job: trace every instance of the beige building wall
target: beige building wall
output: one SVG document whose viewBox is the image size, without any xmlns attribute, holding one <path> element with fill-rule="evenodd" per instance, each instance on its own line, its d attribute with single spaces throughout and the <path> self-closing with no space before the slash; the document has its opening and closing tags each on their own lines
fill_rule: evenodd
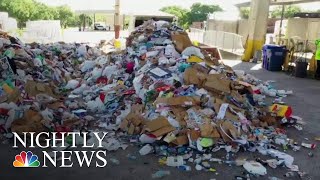
<svg viewBox="0 0 320 180">
<path fill-rule="evenodd" d="M 320 38 L 320 18 L 295 18 L 293 19 L 289 19 L 288 22 L 287 30 L 286 34 L 287 38 L 291 38 L 292 37 L 297 36 L 304 40 L 311 40 L 313 41 L 319 38 Z"/>
</svg>

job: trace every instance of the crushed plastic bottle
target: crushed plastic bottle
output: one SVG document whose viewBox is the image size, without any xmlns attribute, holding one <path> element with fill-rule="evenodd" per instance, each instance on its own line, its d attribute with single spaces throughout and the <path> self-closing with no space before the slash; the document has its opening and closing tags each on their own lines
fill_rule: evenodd
<svg viewBox="0 0 320 180">
<path fill-rule="evenodd" d="M 118 165 L 120 165 L 120 161 L 114 158 L 110 158 L 110 160 L 113 164 Z"/>
<path fill-rule="evenodd" d="M 126 157 L 131 160 L 136 160 L 138 158 L 135 156 L 130 154 L 129 153 Z"/>
<path fill-rule="evenodd" d="M 182 171 L 191 171 L 191 166 L 185 165 L 181 166 L 178 166 L 178 169 Z"/>
<path fill-rule="evenodd" d="M 152 174 L 152 178 L 154 179 L 158 178 L 162 178 L 166 176 L 170 175 L 170 171 L 166 171 L 160 170 L 156 172 L 157 173 Z"/>
<path fill-rule="evenodd" d="M 184 161 L 182 156 L 175 156 L 177 157 L 170 156 L 172 157 L 168 157 L 166 161 L 166 164 L 167 166 L 176 167 L 184 165 Z"/>
<path fill-rule="evenodd" d="M 148 144 L 144 146 L 139 150 L 140 155 L 144 156 L 145 155 L 149 154 L 153 151 L 153 147 L 149 144 Z"/>
</svg>

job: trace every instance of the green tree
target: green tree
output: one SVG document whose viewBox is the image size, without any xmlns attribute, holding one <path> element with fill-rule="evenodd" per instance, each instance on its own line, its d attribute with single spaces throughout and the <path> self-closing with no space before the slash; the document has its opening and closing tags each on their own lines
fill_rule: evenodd
<svg viewBox="0 0 320 180">
<path fill-rule="evenodd" d="M 189 10 L 187 9 L 185 9 L 179 6 L 166 6 L 168 7 L 164 7 L 160 9 L 160 11 L 168 13 L 174 15 L 176 18 L 177 16 L 177 21 L 180 26 L 184 27 L 188 26 L 188 14 Z"/>
<path fill-rule="evenodd" d="M 217 5 L 207 5 L 199 3 L 196 3 L 191 6 L 190 10 L 182 8 L 183 7 L 177 6 L 171 6 L 163 7 L 160 11 L 168 13 L 173 15 L 177 17 L 178 19 L 178 24 L 183 27 L 186 28 L 187 28 L 194 22 L 201 22 L 207 20 L 208 15 L 213 13 L 215 12 L 222 11 L 221 7 Z"/>
<path fill-rule="evenodd" d="M 51 7 L 44 5 L 46 4 L 40 3 L 36 3 L 34 4 L 35 10 L 30 20 L 51 20 L 56 19 L 60 16 L 59 15 L 57 11 L 56 8 Z"/>
<path fill-rule="evenodd" d="M 244 7 L 240 8 L 240 17 L 243 19 L 249 19 L 250 12 L 250 8 L 248 7 Z"/>
<path fill-rule="evenodd" d="M 294 14 L 301 12 L 301 8 L 299 6 L 291 5 L 287 5 L 289 6 L 285 6 L 284 14 L 284 18 L 291 18 L 295 15 Z M 282 13 L 282 6 L 279 6 L 271 12 L 271 17 L 274 18 L 280 18 Z"/>
<path fill-rule="evenodd" d="M 61 20 L 61 24 L 63 28 L 70 24 L 75 24 L 75 20 L 79 20 L 76 16 L 70 9 L 69 7 L 65 6 L 55 7 L 51 7 L 33 0 L 0 0 L 0 11 L 4 11 L 9 13 L 10 16 L 16 18 L 18 22 L 18 25 L 21 29 L 21 27 L 25 26 L 25 23 L 30 20 Z"/>
<path fill-rule="evenodd" d="M 209 14 L 213 14 L 213 13 L 222 11 L 222 8 L 218 5 L 207 5 L 199 3 L 196 3 L 191 6 L 191 9 L 188 16 L 189 20 L 190 18 L 189 23 L 192 24 L 192 22 L 199 22 L 206 21 L 207 19 Z"/>
<path fill-rule="evenodd" d="M 66 28 L 68 24 L 70 24 L 74 17 L 73 17 L 74 15 L 70 8 L 67 6 L 59 6 L 58 8 L 57 6 L 58 16 L 59 14 L 58 19 L 60 20 L 61 24 L 62 27 Z"/>
<path fill-rule="evenodd" d="M 17 19 L 19 27 L 21 27 L 29 20 L 33 19 L 34 15 L 36 12 L 35 2 L 32 0 L 13 0 L 15 1 L 9 0 L 1 0 L 0 3 L 0 10 L 8 12 L 10 16 L 14 17 Z"/>
</svg>

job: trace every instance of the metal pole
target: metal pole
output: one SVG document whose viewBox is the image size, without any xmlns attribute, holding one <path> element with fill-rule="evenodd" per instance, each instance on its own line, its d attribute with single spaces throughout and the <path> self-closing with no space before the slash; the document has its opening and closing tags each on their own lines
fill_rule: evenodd
<svg viewBox="0 0 320 180">
<path fill-rule="evenodd" d="M 93 17 L 94 21 L 93 25 L 95 26 L 96 22 L 96 14 L 94 12 Z"/>
<path fill-rule="evenodd" d="M 282 5 L 282 10 L 281 15 L 280 26 L 279 35 L 279 39 L 278 44 L 280 44 L 281 39 L 282 29 L 283 21 L 284 17 L 285 5 Z"/>
<path fill-rule="evenodd" d="M 115 34 L 115 39 L 118 39 L 120 35 L 120 0 L 115 0 L 115 20 L 114 24 Z"/>
</svg>

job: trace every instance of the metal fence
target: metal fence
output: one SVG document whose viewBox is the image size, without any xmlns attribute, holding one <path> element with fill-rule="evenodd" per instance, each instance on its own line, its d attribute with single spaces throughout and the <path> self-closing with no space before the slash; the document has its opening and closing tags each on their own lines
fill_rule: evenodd
<svg viewBox="0 0 320 180">
<path fill-rule="evenodd" d="M 190 39 L 193 41 L 197 41 L 200 43 L 207 44 L 205 45 L 216 47 L 222 50 L 236 54 L 241 55 L 244 53 L 244 48 L 242 42 L 242 36 L 238 35 L 238 34 L 220 31 L 216 31 L 212 30 L 208 31 L 201 30 L 199 29 L 191 28 L 191 30 L 189 34 Z"/>
</svg>

